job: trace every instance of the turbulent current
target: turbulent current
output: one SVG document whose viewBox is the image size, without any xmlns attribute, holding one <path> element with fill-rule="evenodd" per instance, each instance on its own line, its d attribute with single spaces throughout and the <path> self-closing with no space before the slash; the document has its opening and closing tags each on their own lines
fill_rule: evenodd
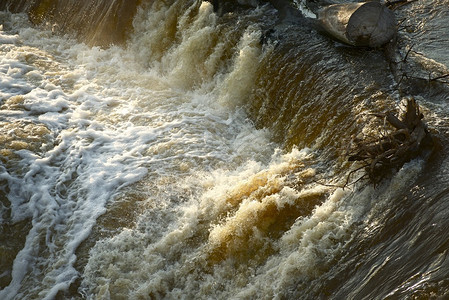
<svg viewBox="0 0 449 300">
<path fill-rule="evenodd" d="M 305 2 L 293 1 L 285 11 L 277 1 L 197 1 L 193 0 L 115 1 L 0 1 L 0 129 L 0 299 L 435 299 L 449 296 L 449 53 L 449 1 L 441 0 L 404 1 L 392 8 L 398 21 L 398 40 L 391 48 L 372 49 L 344 46 L 316 29 L 312 12 Z M 414 158 L 376 184 L 360 179 L 365 171 L 347 160 L 347 150 L 354 137 L 383 134 L 374 114 L 401 109 L 404 98 L 415 98 L 437 143 L 432 153 Z"/>
</svg>

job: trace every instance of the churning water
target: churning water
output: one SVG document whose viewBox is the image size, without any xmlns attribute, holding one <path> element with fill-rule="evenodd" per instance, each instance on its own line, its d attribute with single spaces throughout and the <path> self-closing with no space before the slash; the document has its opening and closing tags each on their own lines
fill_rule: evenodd
<svg viewBox="0 0 449 300">
<path fill-rule="evenodd" d="M 449 68 L 449 8 L 447 0 L 414 2 L 396 9 L 400 27 L 395 64 L 380 50 L 347 48 L 318 33 L 306 19 L 281 16 L 271 4 L 243 1 L 216 13 L 209 1 L 154 1 L 141 3 L 134 17 L 127 42 L 122 46 L 90 47 L 69 35 L 57 34 L 57 23 L 37 28 L 30 24 L 26 15 L 1 12 L 0 51 L 0 299 L 61 299 L 65 298 L 118 299 L 423 299 L 449 295 L 449 249 L 449 167 L 447 141 L 449 134 L 448 80 Z M 363 182 L 341 188 L 356 165 L 346 161 L 345 150 L 352 136 L 378 132 L 370 114 L 398 109 L 404 96 L 414 96 L 424 111 L 425 119 L 439 143 L 432 155 L 410 161 L 393 175 L 376 185 Z"/>
</svg>

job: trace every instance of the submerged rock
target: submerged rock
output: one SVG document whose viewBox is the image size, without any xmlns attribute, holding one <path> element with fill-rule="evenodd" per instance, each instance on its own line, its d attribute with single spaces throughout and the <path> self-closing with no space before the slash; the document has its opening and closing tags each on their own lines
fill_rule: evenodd
<svg viewBox="0 0 449 300">
<path fill-rule="evenodd" d="M 393 12 L 383 5 L 377 2 L 363 2 L 361 3 L 351 3 L 330 5 L 319 10 L 318 13 L 318 21 L 323 30 L 340 41 L 353 46 L 379 47 L 389 42 L 395 37 L 397 29 L 395 16 Z"/>
</svg>

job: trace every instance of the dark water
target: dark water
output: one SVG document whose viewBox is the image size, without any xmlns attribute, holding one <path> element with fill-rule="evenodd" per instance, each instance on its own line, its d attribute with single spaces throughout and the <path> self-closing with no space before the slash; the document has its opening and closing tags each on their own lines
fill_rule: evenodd
<svg viewBox="0 0 449 300">
<path fill-rule="evenodd" d="M 397 6 L 394 11 L 399 22 L 398 43 L 391 49 L 348 48 L 317 31 L 313 21 L 306 19 L 296 8 L 306 4 L 281 2 L 225 1 L 212 4 L 199 1 L 77 1 L 0 1 L 0 8 L 28 12 L 32 21 L 43 25 L 34 30 L 23 15 L 3 14 L 2 60 L 1 191 L 2 215 L 0 298 L 11 299 L 65 298 L 136 299 L 435 299 L 449 296 L 449 232 L 448 136 L 449 132 L 449 54 L 449 1 L 422 1 Z M 377 185 L 361 181 L 344 189 L 338 188 L 358 165 L 346 161 L 347 148 L 354 136 L 380 133 L 373 113 L 400 110 L 403 98 L 415 97 L 437 142 L 432 154 L 414 159 Z"/>
</svg>

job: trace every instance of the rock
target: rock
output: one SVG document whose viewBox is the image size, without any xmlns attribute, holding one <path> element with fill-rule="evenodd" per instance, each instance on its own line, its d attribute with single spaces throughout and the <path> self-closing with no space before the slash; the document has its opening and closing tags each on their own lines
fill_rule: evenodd
<svg viewBox="0 0 449 300">
<path fill-rule="evenodd" d="M 318 21 L 323 30 L 335 38 L 344 43 L 355 46 L 375 47 L 379 47 L 389 42 L 395 37 L 397 29 L 395 16 L 393 12 L 383 5 L 377 2 L 363 2 L 361 3 L 351 3 L 330 5 L 319 10 L 318 13 Z"/>
</svg>

